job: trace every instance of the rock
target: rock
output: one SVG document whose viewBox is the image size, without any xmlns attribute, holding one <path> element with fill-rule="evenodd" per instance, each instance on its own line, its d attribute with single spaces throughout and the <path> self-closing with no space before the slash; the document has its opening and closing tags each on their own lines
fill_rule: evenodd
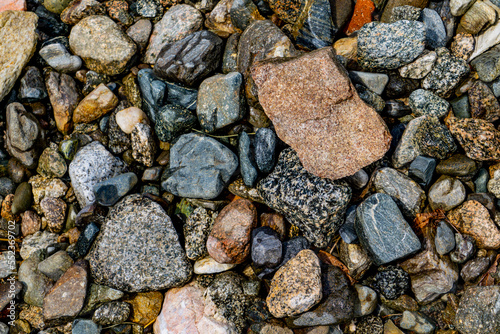
<svg viewBox="0 0 500 334">
<path fill-rule="evenodd" d="M 45 81 L 51 105 L 53 109 L 55 119 L 58 130 L 65 134 L 69 133 L 72 129 L 72 124 L 73 112 L 80 100 L 80 97 L 76 83 L 72 77 L 66 74 L 60 74 L 54 71 L 50 71 L 46 74 Z"/>
<path fill-rule="evenodd" d="M 6 0 L 5 2 L 0 5 L 0 12 L 11 10 L 16 11 L 25 11 L 26 9 L 26 1 L 22 0 Z"/>
<path fill-rule="evenodd" d="M 184 85 L 168 82 L 167 83 L 168 95 L 165 102 L 172 104 L 180 106 L 185 108 L 191 111 L 195 111 L 197 107 L 197 100 L 198 90 L 191 88 L 183 86 Z"/>
<path fill-rule="evenodd" d="M 120 324 L 124 322 L 128 319 L 130 312 L 131 307 L 129 303 L 123 302 L 110 302 L 103 305 L 96 310 L 92 318 L 93 322 L 99 325 L 106 326 Z"/>
<path fill-rule="evenodd" d="M 116 75 L 122 73 L 131 61 L 137 50 L 136 44 L 121 30 L 117 24 L 108 17 L 100 15 L 93 15 L 83 19 L 71 29 L 69 40 L 71 51 L 82 58 L 87 68 L 96 72 L 108 75 Z"/>
<path fill-rule="evenodd" d="M 172 173 L 168 175 L 162 183 L 162 188 L 175 195 L 182 197 L 212 199 L 219 195 L 235 171 L 238 165 L 238 161 L 236 155 L 223 145 L 216 140 L 212 138 L 197 134 L 191 133 L 180 136 L 170 151 L 170 168 Z M 181 169 L 176 168 L 181 166 L 185 167 Z"/>
<path fill-rule="evenodd" d="M 324 48 L 285 62 L 270 61 L 264 62 L 252 69 L 252 76 L 259 90 L 259 100 L 267 114 L 273 122 L 278 136 L 286 143 L 296 150 L 306 170 L 317 176 L 336 179 L 353 174 L 361 168 L 378 159 L 387 151 L 390 141 L 390 136 L 386 126 L 376 112 L 368 107 L 357 97 L 354 88 L 341 68 L 335 57 L 331 48 Z M 349 117 L 355 117 L 357 130 L 352 127 Z M 349 149 L 347 145 L 355 142 L 357 149 Z M 310 96 L 309 90 L 317 91 L 320 95 Z M 366 141 L 365 131 L 371 133 L 370 141 Z M 321 87 L 313 88 L 321 81 Z M 302 86 L 307 83 L 308 90 Z M 338 146 L 340 139 L 343 144 Z M 303 136 L 298 133 L 308 133 Z"/>
<path fill-rule="evenodd" d="M 491 123 L 484 120 L 466 118 L 460 119 L 452 117 L 447 120 L 446 124 L 450 131 L 460 144 L 468 157 L 474 160 L 486 161 L 491 160 L 500 160 L 500 152 L 497 148 L 500 144 L 500 134 Z"/>
<path fill-rule="evenodd" d="M 430 158 L 424 156 L 418 155 L 409 166 L 408 176 L 417 182 L 425 189 L 428 187 L 433 177 L 436 166 L 436 159 Z"/>
<path fill-rule="evenodd" d="M 500 330 L 499 312 L 496 306 L 499 296 L 500 288 L 497 286 L 474 286 L 466 289 L 458 307 L 454 323 L 457 329 L 462 333 L 468 334 L 477 333 L 483 334 L 496 332 Z"/>
<path fill-rule="evenodd" d="M 384 264 L 407 256 L 416 252 L 421 249 L 421 244 L 409 225 L 404 219 L 396 204 L 389 195 L 377 193 L 371 196 L 358 206 L 356 217 L 356 231 L 362 245 L 370 254 L 373 261 L 378 265 Z"/>
<path fill-rule="evenodd" d="M 232 22 L 232 18 L 230 14 L 231 9 L 234 4 L 234 1 L 228 0 L 219 1 L 211 12 L 207 16 L 205 21 L 205 25 L 208 29 L 212 31 L 222 38 L 226 38 L 235 33 L 238 29 L 234 26 Z M 246 3 L 242 1 L 238 4 L 243 5 Z M 245 20 L 245 24 L 249 22 Z"/>
<path fill-rule="evenodd" d="M 378 95 L 367 88 L 361 85 L 355 85 L 355 87 L 361 99 L 370 106 L 374 108 L 377 113 L 381 113 L 384 109 L 386 104 L 384 100 Z"/>
<path fill-rule="evenodd" d="M 31 66 L 27 66 L 24 76 L 21 78 L 20 83 L 19 89 L 18 96 L 23 102 L 36 102 L 45 99 L 47 96 L 43 79 L 40 71 L 37 67 Z"/>
<path fill-rule="evenodd" d="M 456 246 L 454 251 L 450 253 L 450 257 L 453 262 L 461 264 L 472 258 L 476 251 L 475 242 L 474 238 L 469 235 L 462 235 L 459 233 L 455 233 L 455 242 Z"/>
<path fill-rule="evenodd" d="M 425 26 L 426 43 L 431 49 L 435 49 L 441 47 L 445 47 L 447 42 L 446 37 L 446 30 L 442 20 L 439 14 L 435 10 L 427 8 L 422 9 L 422 21 Z"/>
<path fill-rule="evenodd" d="M 421 22 L 402 20 L 391 24 L 374 22 L 366 24 L 358 31 L 358 62 L 363 68 L 372 69 L 382 68 L 383 69 L 396 69 L 413 61 L 424 51 L 425 45 L 425 26 Z"/>
<path fill-rule="evenodd" d="M 61 198 L 45 197 L 40 203 L 40 206 L 44 214 L 47 221 L 47 226 L 51 232 L 58 233 L 62 231 L 64 227 L 65 223 L 67 205 Z"/>
<path fill-rule="evenodd" d="M 460 21 L 460 26 L 461 30 L 471 34 L 477 34 L 484 28 L 496 23 L 498 12 L 498 7 L 492 4 L 488 1 L 477 1 L 473 3 L 473 4 L 462 17 Z"/>
<path fill-rule="evenodd" d="M 462 16 L 469 8 L 476 1 L 470 0 L 450 0 L 450 8 L 452 15 L 457 16 Z"/>
<path fill-rule="evenodd" d="M 390 195 L 398 203 L 400 203 L 402 211 L 406 216 L 413 219 L 416 215 L 422 211 L 426 198 L 425 192 L 420 187 L 417 183 L 407 176 L 391 168 L 386 167 L 376 171 L 374 174 L 372 183 L 376 192 Z"/>
<path fill-rule="evenodd" d="M 435 171 L 439 174 L 453 176 L 471 176 L 475 174 L 478 170 L 478 166 L 475 161 L 469 158 L 462 154 L 456 154 L 451 157 L 445 160 L 440 161 Z"/>
<path fill-rule="evenodd" d="M 354 243 L 358 240 L 355 228 L 355 222 L 356 210 L 357 206 L 356 205 L 352 205 L 347 209 L 345 217 L 345 221 L 344 223 L 339 230 L 339 233 L 343 241 L 349 244 Z"/>
<path fill-rule="evenodd" d="M 285 236 L 287 231 L 287 226 L 285 225 L 285 221 L 284 216 L 278 213 L 262 213 L 260 216 L 260 222 L 261 226 L 265 227 L 265 226 L 269 227 L 278 233 L 280 241 L 281 240 L 283 240 Z"/>
<path fill-rule="evenodd" d="M 73 123 L 89 123 L 98 119 L 112 110 L 118 105 L 118 99 L 106 85 L 101 84 L 96 88 L 81 101 L 75 109 L 73 113 Z"/>
<path fill-rule="evenodd" d="M 74 262 L 68 254 L 65 251 L 61 250 L 52 255 L 46 259 L 40 262 L 37 267 L 38 271 L 44 274 L 55 282 L 72 266 Z"/>
<path fill-rule="evenodd" d="M 322 296 L 322 292 L 321 273 L 319 260 L 312 250 L 304 250 L 299 253 L 276 272 L 271 282 L 270 290 L 266 300 L 267 305 L 272 315 L 277 318 L 281 318 L 287 316 L 294 316 L 309 310 L 321 300 Z"/>
<path fill-rule="evenodd" d="M 418 311 L 419 307 L 419 305 L 415 299 L 414 299 L 408 295 L 402 295 L 399 297 L 393 300 L 386 299 L 382 294 L 380 297 L 381 301 L 384 306 L 388 307 L 393 310 L 397 311 L 402 312 L 406 310 L 413 311 Z"/>
<path fill-rule="evenodd" d="M 82 61 L 80 57 L 71 55 L 63 45 L 58 43 L 53 43 L 55 44 L 50 44 L 44 47 L 40 50 L 40 55 L 47 63 L 51 67 L 60 72 L 75 72 L 80 69 L 82 65 Z"/>
<path fill-rule="evenodd" d="M 389 266 L 384 269 L 379 270 L 374 279 L 374 288 L 380 292 L 385 298 L 389 300 L 393 300 L 399 297 L 409 291 L 410 285 L 410 278 L 408 274 L 401 267 L 393 266 Z"/>
<path fill-rule="evenodd" d="M 296 0 L 272 0 L 268 2 L 268 3 L 273 12 L 282 20 L 288 23 L 292 23 L 292 24 L 296 22 L 302 10 L 305 5 L 303 2 Z"/>
<path fill-rule="evenodd" d="M 37 158 L 39 154 L 39 147 L 43 145 L 44 133 L 39 122 L 32 113 L 28 113 L 20 103 L 15 102 L 8 105 L 6 111 L 6 127 L 5 146 L 9 154 L 20 162 L 25 168 L 34 168 L 37 164 Z"/>
<path fill-rule="evenodd" d="M 489 122 L 494 122 L 500 118 L 500 105 L 495 96 L 488 86 L 483 82 L 478 80 L 471 87 L 468 92 L 469 101 L 471 109 L 471 114 L 473 118 L 483 119 Z"/>
<path fill-rule="evenodd" d="M 87 16 L 94 15 L 103 15 L 106 13 L 105 8 L 102 4 L 95 0 L 72 0 L 68 5 L 62 12 L 60 17 L 62 22 L 70 25 L 74 25 L 78 23 L 82 19 Z"/>
<path fill-rule="evenodd" d="M 90 249 L 99 232 L 99 228 L 95 222 L 91 222 L 87 225 L 86 225 L 82 232 L 79 236 L 74 248 L 74 252 L 72 256 L 76 258 L 82 257 L 86 255 Z"/>
<path fill-rule="evenodd" d="M 244 262 L 250 254 L 251 238 L 251 230 L 257 226 L 257 211 L 251 202 L 245 199 L 239 199 L 224 207 L 215 220 L 213 227 L 207 239 L 207 249 L 210 256 L 220 263 L 227 264 L 238 264 Z"/>
<path fill-rule="evenodd" d="M 362 28 L 366 24 L 372 22 L 372 15 L 375 10 L 375 6 L 372 0 L 363 0 L 356 3 L 354 9 L 352 17 L 346 29 L 346 35 L 350 35 L 355 32 Z"/>
<path fill-rule="evenodd" d="M 131 311 L 130 320 L 142 326 L 145 326 L 149 323 L 153 321 L 160 312 L 163 296 L 161 292 L 155 291 L 151 291 L 153 292 L 139 293 L 134 297 L 130 299 L 126 299 L 127 303 L 131 305 L 132 310 Z"/>
<path fill-rule="evenodd" d="M 238 151 L 240 166 L 240 170 L 242 177 L 243 181 L 247 187 L 254 187 L 256 180 L 257 180 L 258 172 L 254 162 L 253 145 L 252 141 L 246 132 L 242 132 L 239 136 L 238 145 Z"/>
<path fill-rule="evenodd" d="M 446 127 L 440 123 L 437 117 L 424 115 L 414 119 L 409 122 L 398 144 L 392 157 L 392 161 L 395 168 L 400 168 L 414 160 L 417 156 L 422 155 L 440 159 L 444 159 L 457 149 L 450 131 L 447 131 Z"/>
<path fill-rule="evenodd" d="M 45 320 L 63 319 L 76 317 L 83 307 L 86 295 L 88 280 L 88 262 L 84 260 L 79 260 L 72 265 L 58 280 L 44 298 L 43 305 L 43 314 Z"/>
<path fill-rule="evenodd" d="M 67 7 L 71 0 L 44 0 L 43 2 L 43 6 L 49 11 L 53 13 L 58 15 L 62 13 L 63 10 Z"/>
<path fill-rule="evenodd" d="M 450 105 L 447 101 L 432 93 L 428 91 L 422 89 L 418 89 L 411 93 L 409 97 L 409 104 L 411 108 L 414 115 L 418 117 L 424 115 L 428 115 L 437 117 L 442 118 L 447 115 Z"/>
<path fill-rule="evenodd" d="M 349 78 L 355 83 L 361 84 L 377 94 L 381 95 L 383 92 L 390 78 L 386 74 L 378 73 L 372 73 L 355 71 L 351 71 L 349 74 Z"/>
<path fill-rule="evenodd" d="M 91 283 L 89 288 L 88 295 L 85 305 L 80 314 L 86 314 L 101 305 L 107 302 L 111 302 L 112 301 L 117 300 L 123 297 L 124 293 L 122 292 L 103 285 L 99 285 Z"/>
<path fill-rule="evenodd" d="M 409 330 L 419 334 L 423 334 L 434 333 L 436 326 L 433 320 L 431 320 L 426 316 L 420 313 L 416 312 L 408 311 L 404 311 L 403 314 L 400 325 L 401 328 Z"/>
<path fill-rule="evenodd" d="M 399 68 L 399 74 L 404 78 L 418 79 L 422 79 L 432 70 L 433 66 L 437 59 L 437 55 L 435 51 L 427 52 L 424 51 L 421 55 L 412 62 Z"/>
<path fill-rule="evenodd" d="M 72 324 L 72 334 L 99 334 L 101 331 L 101 326 L 96 324 L 91 320 L 85 319 L 75 319 Z"/>
<path fill-rule="evenodd" d="M 252 22 L 256 20 L 264 20 L 264 17 L 260 14 L 258 9 L 256 5 L 253 1 L 245 0 L 234 0 L 231 5 L 229 11 L 231 22 L 236 29 L 241 31 L 245 30 L 248 25 Z"/>
<path fill-rule="evenodd" d="M 478 257 L 471 260 L 466 263 L 462 268 L 460 275 L 465 282 L 471 283 L 486 272 L 489 268 L 491 263 L 489 257 Z"/>
<path fill-rule="evenodd" d="M 144 109 L 148 116 L 150 120 L 154 123 L 156 122 L 156 116 L 160 108 L 164 105 L 165 95 L 167 91 L 167 84 L 159 79 L 153 74 L 153 69 L 147 68 L 139 71 L 137 76 L 140 89 L 143 99 L 143 103 Z"/>
<path fill-rule="evenodd" d="M 454 232 L 448 224 L 444 221 L 440 221 L 436 229 L 435 244 L 436 251 L 439 255 L 443 255 L 447 254 L 452 251 L 455 247 L 455 236 Z"/>
<path fill-rule="evenodd" d="M 22 220 L 21 227 L 22 235 L 26 237 L 27 236 L 35 233 L 39 231 L 41 228 L 42 222 L 41 224 L 41 219 L 35 212 L 28 210 L 22 214 Z"/>
<path fill-rule="evenodd" d="M 378 298 L 377 297 L 377 293 L 372 289 L 367 286 L 361 285 L 356 283 L 354 286 L 357 292 L 358 300 L 356 300 L 354 314 L 357 317 L 365 316 L 370 314 L 374 312 L 377 305 Z"/>
<path fill-rule="evenodd" d="M 422 82 L 422 88 L 429 90 L 441 97 L 449 97 L 452 91 L 465 76 L 469 74 L 470 69 L 465 60 L 451 55 L 449 51 L 445 48 L 438 48 L 436 51 L 438 57 L 430 73 L 426 76 Z"/>
<path fill-rule="evenodd" d="M 113 206 L 118 200 L 124 196 L 134 187 L 138 180 L 136 175 L 132 172 L 128 172 L 108 179 L 100 182 L 94 185 L 94 190 L 96 201 L 99 204 L 105 206 Z"/>
<path fill-rule="evenodd" d="M 23 212 L 27 210 L 31 207 L 33 195 L 31 186 L 28 182 L 23 182 L 17 187 L 12 201 L 12 205 L 11 210 L 12 214 L 16 215 Z"/>
<path fill-rule="evenodd" d="M 411 6 L 419 8 L 426 8 L 429 2 L 428 0 L 388 0 L 384 7 L 384 3 L 380 1 L 375 1 L 379 10 L 383 8 L 384 9 L 381 18 L 381 22 L 389 22 L 391 16 L 394 11 L 394 8 L 399 7 L 404 5 Z"/>
<path fill-rule="evenodd" d="M 152 167 L 154 161 L 157 148 L 155 140 L 153 136 L 153 131 L 149 125 L 142 123 L 137 123 L 134 128 L 131 134 L 132 157 L 137 161 L 144 165 L 148 167 Z"/>
<path fill-rule="evenodd" d="M 500 38 L 499 34 L 500 28 L 500 23 L 496 23 L 496 24 L 492 26 L 476 37 L 475 38 L 475 48 L 472 54 L 469 59 L 472 60 L 500 42 Z"/>
<path fill-rule="evenodd" d="M 130 107 L 117 112 L 115 115 L 115 119 L 117 124 L 122 131 L 127 134 L 131 134 L 136 124 L 143 123 L 147 124 L 149 120 L 146 114 L 140 109 L 136 107 Z"/>
<path fill-rule="evenodd" d="M 453 56 L 464 59 L 466 61 L 468 61 L 475 48 L 475 43 L 474 38 L 471 34 L 459 33 L 454 38 L 450 48 Z"/>
<path fill-rule="evenodd" d="M 401 20 L 418 21 L 422 21 L 422 8 L 411 6 L 413 5 L 403 5 L 401 6 L 393 7 L 392 10 L 392 14 L 389 20 L 390 24 Z"/>
<path fill-rule="evenodd" d="M 253 143 L 254 147 L 255 162 L 259 170 L 263 173 L 269 173 L 275 165 L 275 153 L 277 142 L 276 134 L 271 129 L 267 128 L 260 128 L 256 131 Z"/>
<path fill-rule="evenodd" d="M 43 177 L 39 175 L 37 175 L 29 179 L 28 183 L 32 185 L 33 201 L 34 205 L 39 205 L 40 201 L 46 196 L 53 197 L 61 197 L 65 195 L 68 189 L 68 188 L 64 182 L 57 178 L 49 179 Z"/>
<path fill-rule="evenodd" d="M 383 334 L 383 331 L 384 327 L 383 320 L 379 317 L 374 315 L 370 315 L 360 319 L 356 325 L 356 333 L 363 334 Z"/>
<path fill-rule="evenodd" d="M 282 244 L 278 233 L 269 227 L 263 226 L 252 231 L 252 236 L 251 257 L 254 264 L 259 267 L 265 267 L 272 268 L 277 266 L 282 261 Z"/>
<path fill-rule="evenodd" d="M 37 40 L 37 35 L 35 31 L 37 26 L 38 18 L 36 13 L 13 10 L 0 11 L 0 40 L 2 40 L 3 50 L 8 51 L 0 53 L 0 68 L 3 68 L 0 72 L 0 101 L 4 99 L 10 92 L 20 75 L 22 70 L 31 58 L 35 51 Z M 13 54 L 18 55 L 12 59 Z"/>
<path fill-rule="evenodd" d="M 43 260 L 43 251 L 32 252 L 32 256 L 27 256 L 21 264 L 18 271 L 18 278 L 19 282 L 23 283 L 24 289 L 24 294 L 23 299 L 25 303 L 36 306 L 41 307 L 43 306 L 43 299 L 46 294 L 51 288 L 53 284 L 53 281 L 45 275 L 39 272 L 37 269 L 38 264 Z"/>
<path fill-rule="evenodd" d="M 465 200 L 466 196 L 466 191 L 464 186 L 460 180 L 447 176 L 443 175 L 432 185 L 429 191 L 429 203 L 432 209 L 432 210 L 441 209 L 445 211 L 449 211 L 458 206 Z"/>
<path fill-rule="evenodd" d="M 384 325 L 383 332 L 385 334 L 404 334 L 394 323 L 392 320 L 388 320 Z"/>
<path fill-rule="evenodd" d="M 21 258 L 25 260 L 29 258 L 32 254 L 40 250 L 44 250 L 51 246 L 55 245 L 57 243 L 58 235 L 54 233 L 51 233 L 47 231 L 39 231 L 23 239 L 22 246 L 20 252 Z"/>
<path fill-rule="evenodd" d="M 198 83 L 214 71 L 219 65 L 219 61 L 223 48 L 223 42 L 218 36 L 211 32 L 204 30 L 192 34 L 176 42 L 171 43 L 164 46 L 159 53 L 155 63 L 154 70 L 156 75 L 162 78 L 192 86 Z"/>
<path fill-rule="evenodd" d="M 479 77 L 481 81 L 486 82 L 491 82 L 495 80 L 500 74 L 500 46 L 497 45 L 488 51 L 473 60 L 471 64 L 477 72 Z"/>
<path fill-rule="evenodd" d="M 138 195 L 129 195 L 113 207 L 106 218 L 106 221 L 88 256 L 94 282 L 129 292 L 134 292 L 148 290 L 159 290 L 185 284 L 190 278 L 192 269 L 179 243 L 177 235 L 168 217 L 160 205 Z M 159 248 L 153 245 L 159 239 L 163 240 L 163 247 Z M 146 281 L 141 277 L 150 277 Z M 118 237 L 122 242 L 116 243 Z M 136 260 L 139 256 L 141 261 Z"/>
<path fill-rule="evenodd" d="M 490 217 L 488 210 L 478 202 L 474 200 L 467 201 L 461 206 L 455 209 L 448 214 L 448 218 L 451 224 L 455 226 L 461 233 L 470 234 L 476 241 L 479 248 L 494 249 L 500 247 L 500 232 Z"/>
<path fill-rule="evenodd" d="M 124 163 L 107 151 L 103 145 L 98 142 L 92 142 L 79 150 L 72 161 L 69 166 L 69 174 L 74 191 L 80 206 L 83 207 L 95 201 L 95 197 L 93 187 L 98 183 L 120 174 L 124 168 Z"/>
<path fill-rule="evenodd" d="M 66 173 L 67 169 L 67 165 L 65 159 L 61 156 L 57 150 L 50 148 L 46 148 L 42 153 L 39 159 L 38 164 L 37 172 L 41 175 L 45 177 L 63 177 Z"/>
<path fill-rule="evenodd" d="M 229 125 L 241 119 L 244 115 L 246 110 L 245 105 L 245 101 L 243 91 L 243 78 L 241 74 L 237 72 L 232 72 L 225 75 L 219 74 L 206 79 L 201 84 L 198 92 L 197 107 L 197 113 L 198 119 L 202 128 L 205 132 L 210 133 Z"/>
<path fill-rule="evenodd" d="M 471 118 L 469 101 L 468 100 L 468 96 L 466 95 L 462 95 L 461 97 L 451 100 L 450 103 L 452 107 L 454 116 L 458 118 Z"/>
<path fill-rule="evenodd" d="M 171 7 L 165 14 L 160 21 L 156 23 L 150 38 L 149 43 L 144 55 L 143 61 L 148 64 L 154 64 L 162 48 L 166 45 L 182 39 L 185 37 L 202 28 L 203 20 L 202 14 L 191 6 L 183 4 Z"/>
<path fill-rule="evenodd" d="M 292 149 L 285 149 L 281 153 L 276 167 L 268 177 L 259 182 L 257 189 L 267 205 L 285 216 L 288 221 L 299 228 L 306 238 L 320 248 L 325 247 L 331 239 L 334 233 L 340 228 L 347 205 L 351 197 L 351 189 L 344 183 L 316 177 L 305 170 L 301 164 L 297 155 Z"/>
<path fill-rule="evenodd" d="M 209 256 L 197 260 L 194 264 L 193 269 L 195 274 L 199 275 L 214 274 L 224 272 L 232 269 L 238 265 L 236 264 L 222 264 L 218 262 L 211 257 Z"/>
<path fill-rule="evenodd" d="M 218 214 L 215 212 L 198 206 L 189 216 L 183 226 L 186 254 L 189 259 L 193 260 L 197 260 L 208 254 L 206 247 L 206 241 L 214 223 L 214 221 Z"/>
<path fill-rule="evenodd" d="M 16 296 L 19 295 L 23 288 L 23 286 L 21 282 L 17 281 L 12 282 L 10 279 L 9 281 L 1 284 L 0 287 L 0 309 L 3 310 L 7 307 Z M 4 330 L 4 334 L 8 334 L 8 331 Z M 8 330 L 7 326 L 4 326 L 7 328 L 4 328 Z M 11 308 L 9 306 L 7 309 Z M 10 314 L 10 309 L 9 312 Z"/>
</svg>

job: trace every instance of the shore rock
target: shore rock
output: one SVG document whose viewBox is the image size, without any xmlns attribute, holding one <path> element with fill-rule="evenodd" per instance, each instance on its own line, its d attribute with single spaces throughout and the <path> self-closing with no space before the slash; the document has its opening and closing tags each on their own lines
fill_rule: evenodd
<svg viewBox="0 0 500 334">
<path fill-rule="evenodd" d="M 499 302 L 500 294 L 500 286 L 475 286 L 467 288 L 460 301 L 456 314 L 454 323 L 460 332 L 466 334 L 483 334 L 494 333 L 500 331 L 500 313 L 497 306 Z"/>
</svg>

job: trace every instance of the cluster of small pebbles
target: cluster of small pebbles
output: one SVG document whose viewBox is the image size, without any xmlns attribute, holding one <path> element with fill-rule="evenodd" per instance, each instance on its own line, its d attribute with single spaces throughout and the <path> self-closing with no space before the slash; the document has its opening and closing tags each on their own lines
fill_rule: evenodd
<svg viewBox="0 0 500 334">
<path fill-rule="evenodd" d="M 500 0 L 0 0 L 0 174 L 0 334 L 343 334 L 500 334 L 500 128 Z"/>
</svg>

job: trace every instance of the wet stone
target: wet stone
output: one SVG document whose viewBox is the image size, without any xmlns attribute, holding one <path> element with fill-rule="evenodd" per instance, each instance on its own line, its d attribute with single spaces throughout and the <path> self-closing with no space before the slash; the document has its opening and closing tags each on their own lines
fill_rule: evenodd
<svg viewBox="0 0 500 334">
<path fill-rule="evenodd" d="M 457 233 L 455 235 L 455 244 L 456 246 L 454 252 L 450 253 L 450 257 L 452 261 L 459 264 L 463 263 L 472 258 L 476 250 L 475 244 L 476 243 L 473 237 L 469 235 L 464 235 Z"/>
<path fill-rule="evenodd" d="M 239 159 L 240 165 L 240 169 L 244 183 L 249 187 L 253 187 L 257 179 L 258 174 L 254 159 L 253 151 L 253 145 L 252 141 L 246 132 L 242 132 L 239 137 L 238 148 Z"/>
<path fill-rule="evenodd" d="M 47 97 L 47 92 L 45 88 L 44 81 L 41 74 L 40 70 L 36 67 L 32 66 L 27 66 L 25 70 L 25 75 L 21 78 L 18 96 L 23 102 L 36 102 L 42 100 Z"/>
<path fill-rule="evenodd" d="M 435 240 L 434 240 L 437 253 L 441 255 L 447 254 L 452 251 L 455 247 L 455 236 L 454 232 L 450 226 L 445 221 L 440 221 L 437 226 Z"/>
<path fill-rule="evenodd" d="M 413 161 L 410 165 L 408 175 L 418 183 L 425 189 L 429 186 L 435 171 L 436 165 L 436 159 L 431 158 L 419 155 Z"/>
<path fill-rule="evenodd" d="M 434 116 L 439 118 L 443 118 L 449 112 L 450 104 L 446 100 L 439 97 L 428 91 L 422 89 L 418 89 L 412 93 L 409 98 L 409 103 L 414 115 L 417 117 L 424 115 Z"/>
<path fill-rule="evenodd" d="M 94 186 L 94 190 L 97 203 L 104 206 L 113 206 L 119 199 L 125 195 L 134 187 L 138 180 L 136 175 L 132 172 L 128 172 L 114 177 L 98 183 Z"/>
<path fill-rule="evenodd" d="M 297 45 L 309 50 L 313 50 L 329 46 L 331 46 L 339 27 L 335 26 L 331 14 L 332 13 L 331 6 L 332 2 L 325 0 L 314 0 L 309 8 L 304 8 L 305 13 L 300 14 L 306 17 L 304 20 L 296 23 L 292 29 L 292 34 L 294 37 Z"/>
<path fill-rule="evenodd" d="M 159 140 L 166 142 L 173 142 L 175 138 L 188 131 L 197 124 L 197 119 L 193 112 L 177 105 L 171 104 L 167 104 L 157 111 L 155 127 L 155 132 L 157 135 Z"/>
<path fill-rule="evenodd" d="M 197 107 L 197 100 L 198 90 L 181 85 L 175 83 L 167 82 L 168 95 L 165 101 L 168 103 L 178 105 L 192 111 L 195 111 Z"/>
<path fill-rule="evenodd" d="M 167 84 L 155 76 L 152 69 L 146 68 L 139 71 L 137 77 L 141 93 L 142 93 L 144 110 L 147 114 L 149 118 L 153 123 L 156 122 L 156 116 L 159 110 L 165 103 L 165 95 Z"/>
<path fill-rule="evenodd" d="M 254 264 L 259 267 L 267 267 L 272 268 L 277 266 L 282 261 L 282 245 L 278 233 L 269 227 L 263 226 L 265 227 L 260 227 L 252 231 L 252 236 L 251 257 Z"/>
</svg>

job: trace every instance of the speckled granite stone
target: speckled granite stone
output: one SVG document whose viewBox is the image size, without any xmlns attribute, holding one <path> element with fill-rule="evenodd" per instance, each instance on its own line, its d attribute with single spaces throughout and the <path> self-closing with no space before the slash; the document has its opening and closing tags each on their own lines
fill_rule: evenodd
<svg viewBox="0 0 500 334">
<path fill-rule="evenodd" d="M 192 268 L 179 242 L 177 234 L 169 218 L 160 205 L 136 194 L 127 196 L 110 210 L 102 229 L 88 256 L 94 281 L 99 284 L 104 284 L 123 291 L 134 292 L 153 290 L 160 290 L 185 284 L 191 278 Z"/>
<path fill-rule="evenodd" d="M 475 286 L 467 288 L 461 299 L 456 314 L 454 324 L 461 333 L 468 334 L 483 334 L 496 333 L 500 331 L 500 310 L 498 306 L 500 302 L 500 286 Z"/>
<path fill-rule="evenodd" d="M 272 280 L 269 293 L 266 299 L 267 305 L 271 314 L 277 318 L 297 315 L 309 310 L 321 300 L 322 296 L 322 289 L 320 261 L 314 252 L 310 250 L 303 250 L 277 271 Z"/>
<path fill-rule="evenodd" d="M 500 118 L 500 105 L 497 99 L 491 90 L 488 85 L 480 80 L 478 80 L 471 87 L 468 92 L 469 101 L 471 109 L 471 114 L 473 118 L 483 119 L 489 122 L 494 122 Z"/>
<path fill-rule="evenodd" d="M 343 217 L 351 196 L 351 189 L 344 183 L 340 181 L 333 181 L 315 176 L 306 171 L 300 162 L 296 152 L 289 148 L 281 152 L 276 166 L 272 173 L 258 184 L 257 189 L 267 205 L 285 216 L 291 223 L 299 228 L 307 239 L 318 247 L 325 247 L 343 222 Z"/>
<path fill-rule="evenodd" d="M 193 260 L 197 260 L 208 254 L 206 247 L 206 241 L 214 223 L 214 221 L 218 214 L 215 212 L 198 206 L 189 216 L 183 226 L 186 254 L 189 259 Z"/>
<path fill-rule="evenodd" d="M 123 302 L 109 302 L 99 307 L 95 312 L 92 318 L 93 321 L 98 324 L 103 326 L 107 326 L 117 324 L 124 322 L 128 319 L 131 309 L 130 304 Z"/>
</svg>

